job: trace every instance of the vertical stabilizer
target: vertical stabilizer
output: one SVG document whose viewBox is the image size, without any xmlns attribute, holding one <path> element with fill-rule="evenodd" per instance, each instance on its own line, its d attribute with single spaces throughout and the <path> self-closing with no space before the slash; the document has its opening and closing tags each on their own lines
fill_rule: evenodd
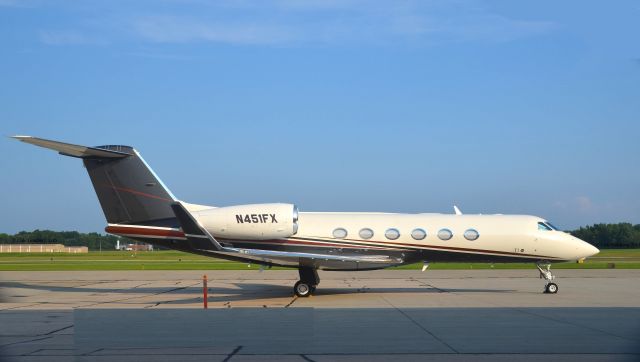
<svg viewBox="0 0 640 362">
<path fill-rule="evenodd" d="M 15 136 L 19 141 L 55 150 L 63 155 L 81 158 L 87 170 L 108 223 L 119 224 L 135 224 L 161 226 L 177 226 L 177 221 L 170 205 L 176 201 L 175 198 L 135 149 L 129 146 L 119 146 L 115 145 L 91 147 L 70 144 L 27 136 Z"/>
</svg>

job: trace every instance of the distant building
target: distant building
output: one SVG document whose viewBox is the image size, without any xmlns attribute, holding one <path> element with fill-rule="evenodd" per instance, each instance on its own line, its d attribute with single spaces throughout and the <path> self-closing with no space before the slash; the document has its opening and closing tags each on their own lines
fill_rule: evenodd
<svg viewBox="0 0 640 362">
<path fill-rule="evenodd" d="M 127 246 L 127 250 L 136 251 L 153 251 L 153 245 L 149 244 L 142 243 L 140 244 L 128 244 Z"/>
<path fill-rule="evenodd" d="M 88 247 L 84 246 L 67 246 L 60 244 L 0 244 L 0 253 L 88 253 Z"/>
<path fill-rule="evenodd" d="M 153 245 L 144 243 L 136 244 L 120 244 L 118 239 L 118 242 L 116 246 L 116 250 L 127 251 L 153 251 Z"/>
</svg>

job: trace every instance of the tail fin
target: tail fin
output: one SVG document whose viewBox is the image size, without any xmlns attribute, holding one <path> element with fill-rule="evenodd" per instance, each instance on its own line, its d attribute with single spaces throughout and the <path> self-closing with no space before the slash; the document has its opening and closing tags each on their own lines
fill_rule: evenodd
<svg viewBox="0 0 640 362">
<path fill-rule="evenodd" d="M 13 136 L 23 142 L 55 150 L 63 155 L 81 158 L 88 172 L 102 208 L 108 223 L 121 224 L 137 224 L 159 226 L 177 226 L 177 220 L 171 206 L 176 200 L 172 193 L 165 186 L 136 150 L 129 146 L 118 146 L 114 145 L 91 147 L 70 144 L 27 136 Z"/>
</svg>

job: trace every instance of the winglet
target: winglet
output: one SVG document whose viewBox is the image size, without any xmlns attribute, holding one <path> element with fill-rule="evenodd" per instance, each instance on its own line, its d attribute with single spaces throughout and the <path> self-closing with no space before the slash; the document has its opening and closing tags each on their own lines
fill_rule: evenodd
<svg viewBox="0 0 640 362">
<path fill-rule="evenodd" d="M 175 215 L 178 220 L 187 239 L 197 244 L 201 243 L 203 239 L 205 240 L 209 240 L 216 250 L 223 251 L 225 248 L 221 246 L 215 238 L 204 228 L 182 204 L 181 202 L 176 202 L 171 205 Z"/>
<path fill-rule="evenodd" d="M 453 206 L 455 214 L 457 215 L 461 215 L 463 214 L 460 210 L 456 205 Z"/>
</svg>

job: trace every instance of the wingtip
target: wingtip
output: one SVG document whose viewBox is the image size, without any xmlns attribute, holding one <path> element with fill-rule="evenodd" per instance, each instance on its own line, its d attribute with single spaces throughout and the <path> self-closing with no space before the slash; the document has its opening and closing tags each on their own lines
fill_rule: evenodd
<svg viewBox="0 0 640 362">
<path fill-rule="evenodd" d="M 22 135 L 15 135 L 11 136 L 8 137 L 19 140 L 23 140 L 33 138 L 32 136 Z"/>
</svg>

